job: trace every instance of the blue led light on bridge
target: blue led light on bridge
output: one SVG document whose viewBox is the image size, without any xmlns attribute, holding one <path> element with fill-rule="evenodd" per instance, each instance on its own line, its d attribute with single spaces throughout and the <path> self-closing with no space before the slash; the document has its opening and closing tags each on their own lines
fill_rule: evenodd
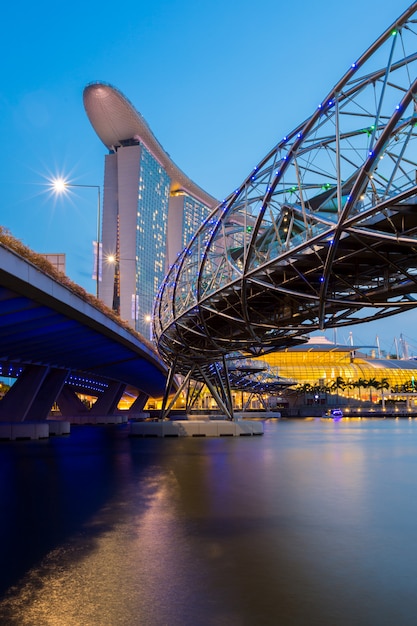
<svg viewBox="0 0 417 626">
<path fill-rule="evenodd" d="M 98 381 L 93 379 L 82 377 L 80 376 L 70 375 L 66 384 L 75 386 L 80 387 L 102 393 L 108 388 L 108 384 L 102 381 Z"/>
<path fill-rule="evenodd" d="M 248 350 L 255 354 L 264 349 L 279 349 L 303 341 L 303 330 L 315 331 L 322 327 L 323 319 L 330 319 L 339 326 L 378 319 L 410 305 L 408 296 L 417 297 L 417 286 L 410 281 L 410 293 L 405 295 L 404 285 L 412 258 L 413 271 L 417 271 L 415 256 L 401 253 L 400 267 L 381 252 L 384 244 L 400 248 L 417 235 L 417 218 L 401 219 L 405 204 L 396 203 L 396 198 L 414 179 L 417 163 L 413 142 L 417 140 L 417 132 L 411 125 L 408 132 L 398 132 L 396 147 L 388 152 L 391 160 L 373 181 L 369 181 L 381 154 L 380 140 L 393 138 L 403 108 L 412 98 L 413 71 L 417 75 L 417 33 L 414 28 L 417 2 L 397 20 L 407 45 L 394 46 L 389 34 L 397 34 L 397 29 L 389 28 L 351 65 L 329 93 L 335 94 L 322 100 L 310 117 L 286 136 L 262 161 L 262 176 L 251 172 L 240 190 L 239 204 L 232 194 L 224 220 L 244 230 L 244 214 L 255 224 L 253 235 L 238 239 L 228 227 L 207 245 L 206 256 L 208 263 L 223 276 L 224 267 L 232 267 L 230 283 L 224 279 L 209 307 L 197 300 L 196 315 L 175 316 L 175 306 L 168 324 L 161 320 L 160 333 L 156 340 L 159 351 L 182 377 L 195 365 L 196 354 L 214 364 L 232 350 Z M 177 278 L 188 287 L 201 268 L 189 265 L 180 270 Z M 200 322 L 203 326 L 198 334 L 189 333 L 185 340 L 181 330 L 186 324 L 195 329 Z M 238 291 L 235 287 L 235 264 L 242 268 Z M 362 269 L 359 287 L 355 282 L 358 263 Z M 271 336 L 271 326 L 279 323 L 279 333 Z M 166 290 L 165 305 L 169 311 L 171 294 Z M 242 211 L 242 223 L 236 219 L 237 208 Z M 356 214 L 366 207 L 362 222 Z M 384 198 L 384 214 L 377 198 Z M 349 304 L 345 305 L 346 294 L 352 294 Z M 365 186 L 370 182 L 374 187 L 374 193 Z M 395 109 L 399 93 L 403 99 Z M 375 99 L 375 89 L 382 86 Z M 243 189 L 250 190 L 243 199 Z"/>
</svg>

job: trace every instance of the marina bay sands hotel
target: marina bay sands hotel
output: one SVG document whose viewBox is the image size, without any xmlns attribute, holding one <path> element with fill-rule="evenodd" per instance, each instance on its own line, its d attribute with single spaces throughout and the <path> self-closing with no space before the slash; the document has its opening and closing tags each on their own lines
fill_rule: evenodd
<svg viewBox="0 0 417 626">
<path fill-rule="evenodd" d="M 172 161 L 153 134 L 145 120 L 125 97 L 114 87 L 101 83 L 93 83 L 86 87 L 83 95 L 85 110 L 96 133 L 108 150 L 105 160 L 102 232 L 102 279 L 99 288 L 99 296 L 107 306 L 117 311 L 123 319 L 149 339 L 150 322 L 155 295 L 167 271 L 205 218 L 219 202 L 188 178 Z"/>
</svg>

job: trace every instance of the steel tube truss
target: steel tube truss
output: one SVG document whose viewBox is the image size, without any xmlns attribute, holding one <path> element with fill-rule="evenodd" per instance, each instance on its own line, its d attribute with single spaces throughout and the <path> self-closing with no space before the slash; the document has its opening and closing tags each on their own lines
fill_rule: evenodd
<svg viewBox="0 0 417 626">
<path fill-rule="evenodd" d="M 310 117 L 278 143 L 229 197 L 211 213 L 167 275 L 156 300 L 154 312 L 154 334 L 161 357 L 185 375 L 193 364 L 222 361 L 223 356 L 235 350 L 254 355 L 303 341 L 308 333 L 321 329 L 350 325 L 389 316 L 417 305 L 417 5 L 416 1 L 351 66 Z"/>
</svg>

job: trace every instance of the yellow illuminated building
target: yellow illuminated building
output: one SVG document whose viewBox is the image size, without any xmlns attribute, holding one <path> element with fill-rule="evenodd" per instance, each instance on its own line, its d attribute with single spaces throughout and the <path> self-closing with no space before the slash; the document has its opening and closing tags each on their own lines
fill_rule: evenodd
<svg viewBox="0 0 417 626">
<path fill-rule="evenodd" d="M 236 410 L 250 409 L 259 410 L 276 407 L 288 415 L 300 415 L 299 408 L 304 405 L 310 409 L 316 404 L 318 410 L 325 405 L 332 406 L 338 404 L 351 408 L 353 412 L 360 406 L 394 404 L 401 407 L 401 403 L 409 409 L 417 406 L 417 361 L 411 359 L 375 358 L 375 349 L 371 350 L 372 356 L 368 356 L 359 346 L 341 345 L 332 343 L 324 337 L 315 337 L 305 344 L 268 354 L 256 359 L 267 363 L 277 376 L 285 380 L 295 382 L 291 387 L 284 387 L 273 395 L 232 390 L 233 405 Z M 194 408 L 203 410 L 215 410 L 217 404 L 205 386 Z M 161 399 L 156 400 L 150 398 L 144 410 L 160 409 Z M 174 408 L 184 410 L 184 398 L 180 397 Z"/>
<path fill-rule="evenodd" d="M 393 359 L 368 357 L 359 347 L 334 344 L 323 337 L 311 339 L 307 344 L 273 353 L 262 358 L 270 365 L 279 368 L 280 377 L 296 380 L 298 388 L 303 387 L 320 388 L 334 391 L 336 387 L 340 399 L 350 399 L 378 401 L 383 393 L 386 397 L 402 391 L 414 392 L 414 380 L 417 388 L 417 361 L 410 359 Z"/>
</svg>

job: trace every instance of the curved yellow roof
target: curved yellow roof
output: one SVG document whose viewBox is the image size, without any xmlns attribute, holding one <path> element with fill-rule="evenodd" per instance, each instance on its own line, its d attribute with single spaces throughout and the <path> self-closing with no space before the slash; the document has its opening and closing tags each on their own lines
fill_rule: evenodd
<svg viewBox="0 0 417 626">
<path fill-rule="evenodd" d="M 84 106 L 88 117 L 99 138 L 109 150 L 114 150 L 121 146 L 126 141 L 133 139 L 138 140 L 143 143 L 167 172 L 171 179 L 171 193 L 184 191 L 209 207 L 213 208 L 218 204 L 217 200 L 206 192 L 186 176 L 172 161 L 154 135 L 143 117 L 122 93 L 112 86 L 102 83 L 90 83 L 84 90 L 83 96 Z"/>
</svg>

